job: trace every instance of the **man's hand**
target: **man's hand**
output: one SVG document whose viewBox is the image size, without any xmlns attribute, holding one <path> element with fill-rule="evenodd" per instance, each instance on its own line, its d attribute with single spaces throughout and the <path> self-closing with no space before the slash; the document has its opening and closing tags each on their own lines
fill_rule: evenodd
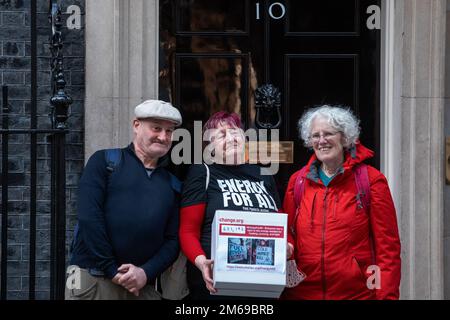
<svg viewBox="0 0 450 320">
<path fill-rule="evenodd" d="M 206 287 L 211 293 L 215 293 L 218 291 L 214 288 L 213 284 L 212 273 L 212 269 L 213 261 L 208 259 L 203 255 L 200 255 L 196 257 L 195 262 L 196 267 L 202 272 L 203 279 L 206 285 Z"/>
<path fill-rule="evenodd" d="M 112 280 L 113 283 L 119 285 L 120 285 L 119 282 L 119 280 L 123 274 L 119 272 L 114 276 L 114 278 Z"/>
<path fill-rule="evenodd" d="M 134 266 L 133 264 L 122 264 L 118 269 L 119 273 L 113 278 L 113 282 L 122 286 L 128 290 L 128 291 L 136 296 L 139 296 L 139 290 L 145 286 L 147 282 L 147 277 L 144 270 L 142 268 Z"/>
</svg>

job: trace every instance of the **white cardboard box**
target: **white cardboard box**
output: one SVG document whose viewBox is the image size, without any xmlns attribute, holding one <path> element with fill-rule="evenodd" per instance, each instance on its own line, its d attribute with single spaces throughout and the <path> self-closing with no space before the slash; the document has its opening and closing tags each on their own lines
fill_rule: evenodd
<svg viewBox="0 0 450 320">
<path fill-rule="evenodd" d="M 218 290 L 217 295 L 241 296 L 275 298 L 279 297 L 286 284 L 286 254 L 287 232 L 287 215 L 279 213 L 261 213 L 217 210 L 212 225 L 212 239 L 211 256 L 214 261 L 213 270 L 214 287 Z"/>
</svg>

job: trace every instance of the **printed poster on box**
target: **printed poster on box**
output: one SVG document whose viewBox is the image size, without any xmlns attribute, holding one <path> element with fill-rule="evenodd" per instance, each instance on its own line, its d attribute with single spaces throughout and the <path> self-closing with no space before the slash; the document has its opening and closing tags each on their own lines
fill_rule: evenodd
<svg viewBox="0 0 450 320">
<path fill-rule="evenodd" d="M 278 213 L 254 213 L 234 211 L 218 210 L 213 221 L 212 240 L 212 256 L 214 260 L 213 275 L 215 286 L 219 295 L 251 296 L 260 297 L 279 297 L 286 284 L 286 248 L 287 226 L 287 215 Z"/>
</svg>

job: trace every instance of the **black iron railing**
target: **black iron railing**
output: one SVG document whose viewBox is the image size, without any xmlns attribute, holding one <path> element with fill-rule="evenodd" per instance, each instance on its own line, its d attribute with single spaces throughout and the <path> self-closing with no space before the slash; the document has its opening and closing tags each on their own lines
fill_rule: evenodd
<svg viewBox="0 0 450 320">
<path fill-rule="evenodd" d="M 2 216 L 1 241 L 1 252 L 0 299 L 7 300 L 8 258 L 8 191 L 10 176 L 8 165 L 9 159 L 9 140 L 11 135 L 30 135 L 30 170 L 29 245 L 29 266 L 28 281 L 29 299 L 35 299 L 36 268 L 36 219 L 37 191 L 37 135 L 45 135 L 50 143 L 51 153 L 50 159 L 51 193 L 51 210 L 50 245 L 51 249 L 50 260 L 50 299 L 63 299 L 65 282 L 66 214 L 65 198 L 66 193 L 65 137 L 68 132 L 67 129 L 68 109 L 73 100 L 65 92 L 66 83 L 64 77 L 62 47 L 63 49 L 62 32 L 62 17 L 61 10 L 57 2 L 49 0 L 49 21 L 51 26 L 50 49 L 52 56 L 51 70 L 52 94 L 50 98 L 50 113 L 52 129 L 37 129 L 37 25 L 36 1 L 31 1 L 31 98 L 30 129 L 10 129 L 9 120 L 10 110 L 8 100 L 8 86 L 2 86 L 2 127 L 0 131 L 2 142 L 1 186 L 2 190 L 1 212 Z"/>
</svg>

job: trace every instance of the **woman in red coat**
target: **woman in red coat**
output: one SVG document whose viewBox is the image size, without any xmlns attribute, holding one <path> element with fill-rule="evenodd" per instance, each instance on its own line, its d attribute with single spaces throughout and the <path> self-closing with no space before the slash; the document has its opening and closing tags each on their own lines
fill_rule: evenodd
<svg viewBox="0 0 450 320">
<path fill-rule="evenodd" d="M 400 250 L 400 243 L 395 209 L 386 178 L 376 169 L 362 162 L 372 157 L 374 153 L 359 143 L 359 120 L 348 110 L 338 107 L 323 106 L 307 111 L 299 121 L 299 132 L 306 146 L 314 150 L 314 154 L 304 169 L 293 174 L 290 179 L 283 203 L 284 211 L 289 214 L 289 243 L 293 244 L 295 249 L 294 255 L 298 268 L 307 275 L 306 279 L 294 288 L 287 288 L 283 294 L 283 299 L 398 299 L 401 269 Z M 361 192 L 364 188 L 364 174 L 356 174 L 356 167 L 366 174 L 366 192 Z M 368 204 L 360 201 L 368 193 Z M 303 187 L 299 188 L 297 183 L 303 183 Z"/>
</svg>

